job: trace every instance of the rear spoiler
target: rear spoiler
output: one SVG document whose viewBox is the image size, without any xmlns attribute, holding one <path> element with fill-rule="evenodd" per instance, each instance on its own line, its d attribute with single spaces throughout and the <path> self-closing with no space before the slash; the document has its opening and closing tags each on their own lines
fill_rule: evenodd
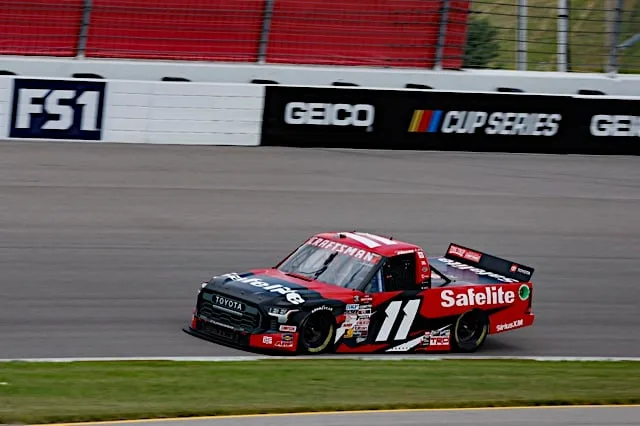
<svg viewBox="0 0 640 426">
<path fill-rule="evenodd" d="M 534 268 L 494 256 L 456 244 L 450 243 L 446 253 L 445 258 L 457 261 L 464 264 L 477 267 L 493 273 L 502 275 L 508 278 L 514 279 L 520 282 L 529 282 L 534 272 Z"/>
</svg>

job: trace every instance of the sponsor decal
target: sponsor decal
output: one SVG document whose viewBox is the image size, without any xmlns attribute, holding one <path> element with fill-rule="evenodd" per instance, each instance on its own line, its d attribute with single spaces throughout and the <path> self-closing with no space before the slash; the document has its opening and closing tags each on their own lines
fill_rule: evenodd
<svg viewBox="0 0 640 426">
<path fill-rule="evenodd" d="M 305 302 L 301 295 L 297 293 L 297 291 L 283 285 L 267 283 L 259 278 L 249 277 L 242 277 L 236 273 L 223 274 L 222 277 L 229 278 L 235 281 L 251 285 L 258 288 L 262 288 L 263 290 L 284 295 L 287 301 L 293 304 L 301 304 Z"/>
<path fill-rule="evenodd" d="M 414 253 L 414 250 L 399 250 L 394 254 L 399 255 Z"/>
<path fill-rule="evenodd" d="M 425 255 L 423 251 L 417 251 L 417 254 L 420 259 L 425 259 Z"/>
<path fill-rule="evenodd" d="M 520 268 L 520 266 L 516 264 L 512 264 L 512 265 L 510 268 L 510 272 L 515 273 L 520 273 L 529 276 L 531 275 L 531 272 L 527 270 Z"/>
<path fill-rule="evenodd" d="M 520 282 L 515 279 L 509 278 L 499 274 L 487 271 L 483 269 L 464 264 L 450 259 L 444 258 L 438 258 L 439 261 L 445 263 L 449 266 L 462 270 L 468 270 L 478 275 L 487 276 L 498 280 L 503 282 L 512 283 Z"/>
<path fill-rule="evenodd" d="M 520 300 L 524 301 L 528 299 L 530 296 L 530 289 L 526 284 L 522 284 L 519 289 L 518 293 Z"/>
<path fill-rule="evenodd" d="M 344 339 L 357 338 L 363 338 L 367 337 L 372 307 L 369 303 L 366 305 L 352 305 L 352 307 L 357 307 L 357 309 L 352 311 L 346 315 L 345 320 L 342 325 L 341 328 L 345 330 Z"/>
<path fill-rule="evenodd" d="M 347 304 L 346 307 L 346 311 L 348 311 L 353 312 L 358 310 L 360 305 L 358 304 Z"/>
<path fill-rule="evenodd" d="M 448 251 L 448 255 L 449 254 L 455 255 L 461 257 L 464 255 L 465 251 L 464 249 L 457 246 L 451 245 Z"/>
<path fill-rule="evenodd" d="M 274 345 L 275 347 L 286 348 L 290 348 L 294 346 L 294 342 L 292 341 L 279 341 Z"/>
<path fill-rule="evenodd" d="M 365 317 L 360 317 L 362 318 L 358 319 L 355 325 L 358 326 L 368 326 L 370 323 L 370 319 Z"/>
<path fill-rule="evenodd" d="M 440 347 L 444 348 L 448 348 L 450 344 L 450 337 L 446 336 L 431 336 L 429 339 L 429 347 L 436 348 Z"/>
<path fill-rule="evenodd" d="M 295 332 L 297 331 L 297 327 L 296 326 L 288 325 L 280 325 L 279 327 L 279 331 L 284 332 Z"/>
<path fill-rule="evenodd" d="M 421 345 L 424 346 L 429 346 L 431 331 L 425 331 L 424 335 L 422 336 Z"/>
<path fill-rule="evenodd" d="M 375 109 L 371 104 L 354 104 L 356 105 L 347 104 L 289 102 L 285 107 L 284 116 L 285 124 L 296 125 L 337 126 L 349 126 L 370 128 L 374 123 Z"/>
<path fill-rule="evenodd" d="M 605 136 L 624 137 L 640 137 L 640 116 L 622 115 L 595 115 L 591 117 L 590 129 L 591 135 L 599 137 Z"/>
<path fill-rule="evenodd" d="M 466 249 L 453 245 L 449 249 L 448 253 L 477 263 L 481 260 L 483 254 L 470 250 Z"/>
<path fill-rule="evenodd" d="M 269 345 L 273 344 L 273 340 L 271 336 L 263 336 L 262 341 L 263 344 Z"/>
<path fill-rule="evenodd" d="M 424 347 L 431 347 L 435 349 L 447 349 L 450 345 L 450 330 L 448 329 L 449 325 L 445 327 L 437 330 L 425 331 L 425 332 L 422 338 L 421 345 Z"/>
<path fill-rule="evenodd" d="M 323 310 L 332 311 L 332 308 L 328 306 L 320 306 L 313 309 L 312 309 L 311 313 L 314 313 Z"/>
<path fill-rule="evenodd" d="M 293 341 L 294 337 L 293 334 L 289 334 L 287 333 L 282 335 L 282 341 L 284 341 L 288 342 Z"/>
<path fill-rule="evenodd" d="M 469 288 L 463 292 L 455 293 L 454 290 L 449 289 L 441 291 L 441 306 L 446 308 L 455 306 L 462 307 L 511 304 L 515 302 L 515 292 L 509 290 L 505 291 L 502 287 L 490 286 L 482 288 Z"/>
<path fill-rule="evenodd" d="M 486 134 L 541 136 L 547 137 L 555 135 L 559 129 L 559 122 L 563 119 L 560 114 L 502 112 L 466 111 L 422 110 L 415 110 L 408 128 L 408 133 L 441 133 L 474 134 L 479 130 Z"/>
<path fill-rule="evenodd" d="M 499 331 L 504 331 L 523 326 L 524 324 L 524 319 L 520 319 L 509 323 L 497 325 L 496 330 L 496 331 L 501 332 Z"/>
<path fill-rule="evenodd" d="M 368 263 L 376 264 L 380 261 L 381 257 L 380 255 L 340 243 L 313 236 L 308 242 L 309 245 L 351 256 L 357 259 L 362 260 Z"/>
<path fill-rule="evenodd" d="M 98 141 L 102 139 L 103 124 L 104 119 L 106 82 L 102 81 L 32 79 L 14 78 L 14 82 L 9 129 L 9 138 L 92 140 Z"/>
<path fill-rule="evenodd" d="M 244 311 L 244 305 L 240 302 L 223 297 L 214 294 L 213 301 L 216 305 L 237 311 Z"/>
</svg>

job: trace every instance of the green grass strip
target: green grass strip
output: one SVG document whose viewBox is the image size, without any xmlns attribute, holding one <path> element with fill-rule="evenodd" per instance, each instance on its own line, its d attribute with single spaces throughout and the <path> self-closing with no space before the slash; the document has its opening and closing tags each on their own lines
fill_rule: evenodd
<svg viewBox="0 0 640 426">
<path fill-rule="evenodd" d="M 0 423 L 41 423 L 238 414 L 376 409 L 588 404 L 623 404 L 640 403 L 640 362 L 548 362 L 505 360 L 385 361 L 335 360 L 297 360 L 293 359 L 238 362 L 175 362 L 167 361 L 36 363 L 14 362 L 0 363 Z"/>
</svg>

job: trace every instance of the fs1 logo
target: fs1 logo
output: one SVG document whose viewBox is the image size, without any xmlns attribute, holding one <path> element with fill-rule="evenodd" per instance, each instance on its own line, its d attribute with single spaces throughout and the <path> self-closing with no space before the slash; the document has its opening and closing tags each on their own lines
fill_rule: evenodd
<svg viewBox="0 0 640 426">
<path fill-rule="evenodd" d="M 25 79 L 15 78 L 14 85 L 11 119 L 9 137 L 14 138 L 45 139 L 101 140 L 106 83 L 99 81 L 88 81 Z"/>
</svg>

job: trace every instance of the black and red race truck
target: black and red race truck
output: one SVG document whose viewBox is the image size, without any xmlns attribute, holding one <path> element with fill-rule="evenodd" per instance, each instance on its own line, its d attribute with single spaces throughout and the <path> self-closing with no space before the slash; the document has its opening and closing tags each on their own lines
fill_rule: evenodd
<svg viewBox="0 0 640 426">
<path fill-rule="evenodd" d="M 533 268 L 452 243 L 443 256 L 428 257 L 420 246 L 373 234 L 355 232 L 330 232 L 313 235 L 274 267 L 216 276 L 201 284 L 190 323 L 183 331 L 214 342 L 247 349 L 305 354 L 333 353 L 409 353 L 432 352 L 474 352 L 482 346 L 489 335 L 531 326 L 535 320 L 532 311 L 532 282 Z"/>
</svg>

